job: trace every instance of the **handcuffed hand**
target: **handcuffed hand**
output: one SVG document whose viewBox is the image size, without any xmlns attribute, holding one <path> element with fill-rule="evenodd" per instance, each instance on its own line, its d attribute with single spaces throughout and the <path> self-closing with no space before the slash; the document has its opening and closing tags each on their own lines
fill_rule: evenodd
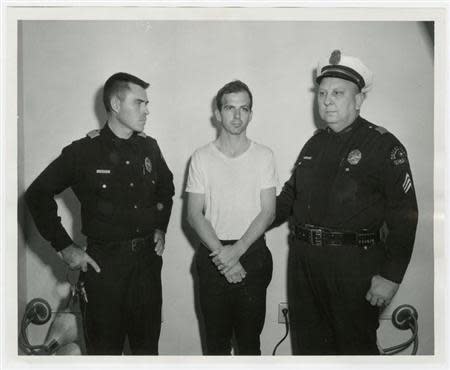
<svg viewBox="0 0 450 370">
<path fill-rule="evenodd" d="M 235 266 L 239 261 L 239 258 L 242 256 L 243 252 L 242 246 L 238 240 L 236 243 L 231 246 L 218 249 L 210 254 L 210 257 L 213 257 L 212 261 L 216 266 L 221 273 L 224 274 L 228 273 L 234 265 Z"/>
<path fill-rule="evenodd" d="M 80 268 L 83 272 L 87 271 L 89 264 L 98 274 L 101 270 L 97 263 L 85 252 L 87 248 L 86 246 L 82 247 L 78 246 L 74 244 L 72 244 L 57 253 L 69 267 L 71 269 L 75 270 Z"/>
<path fill-rule="evenodd" d="M 230 272 L 224 273 L 225 277 L 229 283 L 238 283 L 242 281 L 246 276 L 246 272 L 242 265 L 238 262 L 228 271 Z"/>
<path fill-rule="evenodd" d="M 389 280 L 379 275 L 374 275 L 371 280 L 371 286 L 365 297 L 368 302 L 373 306 L 377 306 L 379 307 L 383 306 L 388 306 L 395 295 L 399 287 L 399 284 Z"/>
</svg>

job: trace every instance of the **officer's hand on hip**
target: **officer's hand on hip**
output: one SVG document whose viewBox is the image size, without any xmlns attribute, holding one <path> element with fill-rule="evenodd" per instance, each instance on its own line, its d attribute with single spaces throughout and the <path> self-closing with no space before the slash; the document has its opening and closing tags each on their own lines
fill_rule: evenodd
<svg viewBox="0 0 450 370">
<path fill-rule="evenodd" d="M 371 286 L 365 297 L 366 299 L 371 305 L 380 307 L 383 305 L 388 306 L 396 293 L 400 285 L 379 275 L 374 275 L 371 280 Z"/>
<path fill-rule="evenodd" d="M 88 271 L 87 270 L 89 265 L 98 273 L 100 272 L 100 268 L 96 262 L 85 252 L 86 247 L 80 247 L 74 244 L 73 244 L 58 252 L 58 254 L 69 267 L 71 269 L 80 269 L 84 272 Z"/>
<path fill-rule="evenodd" d="M 162 256 L 163 252 L 164 252 L 165 242 L 165 233 L 162 231 L 158 229 L 156 229 L 154 233 L 154 243 L 156 244 L 154 249 L 157 255 Z"/>
</svg>

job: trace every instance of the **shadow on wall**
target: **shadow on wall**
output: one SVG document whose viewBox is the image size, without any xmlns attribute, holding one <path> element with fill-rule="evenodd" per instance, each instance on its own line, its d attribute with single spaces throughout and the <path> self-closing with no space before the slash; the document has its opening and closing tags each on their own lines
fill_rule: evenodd
<svg viewBox="0 0 450 370">
<path fill-rule="evenodd" d="M 52 292 L 30 292 L 26 290 L 31 284 L 32 279 L 39 279 L 39 271 L 27 271 L 27 256 L 26 247 L 42 264 L 44 269 L 49 269 L 57 285 L 77 282 L 79 272 L 69 270 L 65 264 L 57 255 L 49 243 L 39 233 L 27 208 L 24 196 L 25 189 L 24 178 L 24 165 L 25 161 L 24 140 L 23 104 L 19 108 L 19 115 L 21 119 L 18 123 L 18 154 L 19 164 L 18 173 L 19 185 L 18 191 L 19 195 L 18 204 L 18 284 L 18 325 L 20 325 L 26 304 L 33 298 L 41 296 L 45 298 L 53 296 Z M 75 243 L 79 245 L 86 245 L 86 238 L 81 232 L 81 212 L 79 202 L 71 189 L 67 189 L 54 198 L 57 202 L 67 208 L 73 220 L 72 229 L 68 231 Z M 101 86 L 97 91 L 94 97 L 94 105 L 93 109 L 97 118 L 98 128 L 102 127 L 107 118 L 103 105 L 103 90 Z M 69 300 L 69 296 L 61 298 L 56 307 L 52 307 L 53 312 L 65 309 Z M 19 68 L 19 86 L 23 89 L 21 78 L 23 69 Z M 80 334 L 80 346 L 84 354 L 84 338 Z M 82 333 L 81 320 L 77 320 L 78 326 L 78 333 Z M 61 143 L 61 150 L 67 143 Z M 79 309 L 75 308 L 79 314 Z"/>
<path fill-rule="evenodd" d="M 45 264 L 50 267 L 56 280 L 60 282 L 67 281 L 66 277 L 67 268 L 47 241 L 42 238 L 35 226 L 31 216 L 27 209 L 24 197 L 24 184 L 21 185 L 21 193 L 18 201 L 19 211 L 19 229 L 24 237 L 24 241 L 30 250 Z M 81 232 L 81 213 L 79 201 L 74 194 L 71 189 L 67 189 L 54 198 L 58 203 L 62 204 L 68 209 L 73 221 L 72 230 L 68 231 L 75 243 L 79 245 L 85 245 L 86 241 L 85 237 Z M 100 127 L 102 126 L 101 122 L 106 122 L 106 115 L 103 108 L 102 93 L 102 88 L 100 88 L 95 95 L 95 99 L 94 110 Z M 68 143 L 61 143 L 61 150 L 66 144 Z M 18 176 L 23 179 L 23 173 Z"/>
<path fill-rule="evenodd" d="M 94 97 L 94 104 L 93 108 L 97 119 L 97 122 L 99 126 L 98 128 L 102 128 L 104 124 L 107 120 L 107 116 L 103 101 L 103 86 L 101 86 L 97 91 Z"/>
<path fill-rule="evenodd" d="M 211 102 L 210 107 L 211 105 L 211 111 L 212 113 L 210 119 L 210 123 L 212 127 L 216 130 L 216 136 L 215 134 L 216 139 L 218 138 L 220 134 L 221 126 L 219 120 L 218 122 L 215 115 L 215 111 L 217 108 L 217 106 L 215 97 L 214 97 Z"/>
<path fill-rule="evenodd" d="M 317 129 L 322 129 L 326 128 L 326 124 L 321 118 L 319 114 L 318 105 L 316 95 L 317 86 L 314 84 L 309 91 L 313 94 L 314 98 L 312 107 L 314 124 L 315 125 Z M 316 78 L 318 73 L 317 69 L 312 70 L 312 80 L 315 83 Z M 298 162 L 298 158 L 296 162 L 297 164 Z"/>
<path fill-rule="evenodd" d="M 428 21 L 426 22 L 421 22 L 422 26 L 423 32 L 428 40 L 428 49 L 432 58 L 434 58 L 434 32 L 435 32 L 434 28 L 435 26 L 434 21 Z"/>
<path fill-rule="evenodd" d="M 202 352 L 204 354 L 206 353 L 205 330 L 204 321 L 201 310 L 199 292 L 199 279 L 196 266 L 196 260 L 198 248 L 203 248 L 200 245 L 200 240 L 195 232 L 191 227 L 187 221 L 187 195 L 184 190 L 186 187 L 190 163 L 191 159 L 189 159 L 185 167 L 182 195 L 181 194 L 182 204 L 182 208 L 180 224 L 183 232 L 190 245 L 195 251 L 193 259 L 191 263 L 190 270 L 193 281 L 193 285 L 194 307 L 198 323 L 201 342 Z"/>
</svg>

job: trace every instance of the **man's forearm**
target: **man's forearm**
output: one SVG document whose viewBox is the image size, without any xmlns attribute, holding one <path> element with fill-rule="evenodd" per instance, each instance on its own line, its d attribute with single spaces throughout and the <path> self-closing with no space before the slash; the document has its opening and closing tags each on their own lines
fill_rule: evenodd
<svg viewBox="0 0 450 370">
<path fill-rule="evenodd" d="M 262 210 L 255 218 L 250 225 L 239 241 L 241 249 L 241 255 L 245 253 L 248 248 L 257 240 L 261 237 L 270 225 L 271 225 L 275 218 L 275 212 L 267 210 Z"/>
<path fill-rule="evenodd" d="M 210 222 L 205 218 L 203 214 L 192 215 L 188 216 L 188 221 L 191 226 L 196 232 L 199 237 L 206 246 L 213 252 L 221 248 L 222 246 Z"/>
</svg>

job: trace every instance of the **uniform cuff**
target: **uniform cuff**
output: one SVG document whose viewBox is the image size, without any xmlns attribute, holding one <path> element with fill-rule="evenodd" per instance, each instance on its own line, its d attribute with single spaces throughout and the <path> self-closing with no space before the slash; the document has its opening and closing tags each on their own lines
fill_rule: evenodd
<svg viewBox="0 0 450 370">
<path fill-rule="evenodd" d="M 155 228 L 156 228 L 166 233 L 170 217 L 171 212 L 172 204 L 171 202 L 158 202 L 156 206 L 156 217 Z"/>
<path fill-rule="evenodd" d="M 394 282 L 399 284 L 402 282 L 404 274 L 406 269 L 399 265 L 391 262 L 388 262 L 381 266 L 380 275 L 386 279 Z"/>
<path fill-rule="evenodd" d="M 51 242 L 52 247 L 58 252 L 73 244 L 73 241 L 67 233 L 61 235 L 60 236 Z"/>
</svg>

